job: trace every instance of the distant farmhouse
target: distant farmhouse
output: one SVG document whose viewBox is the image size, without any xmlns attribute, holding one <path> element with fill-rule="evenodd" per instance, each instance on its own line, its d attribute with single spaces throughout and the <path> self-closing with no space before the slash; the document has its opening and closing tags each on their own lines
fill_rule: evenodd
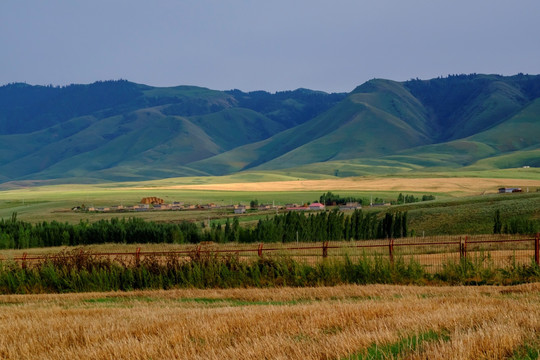
<svg viewBox="0 0 540 360">
<path fill-rule="evenodd" d="M 326 206 L 320 203 L 316 202 L 309 205 L 309 207 L 310 210 L 324 210 Z"/>
<path fill-rule="evenodd" d="M 510 188 L 502 187 L 504 188 L 499 188 L 499 193 L 511 193 L 522 192 L 522 189 L 520 188 Z"/>
<path fill-rule="evenodd" d="M 234 211 L 235 214 L 244 214 L 246 211 L 246 207 L 244 206 L 239 206 L 235 208 Z"/>
<path fill-rule="evenodd" d="M 347 211 L 359 209 L 362 209 L 362 206 L 357 202 L 348 202 L 344 205 L 340 205 L 339 207 L 340 211 Z"/>
<path fill-rule="evenodd" d="M 307 210 L 318 211 L 325 210 L 325 205 L 324 205 L 320 203 L 316 202 L 309 205 L 306 205 L 300 206 L 297 204 L 287 204 L 285 208 L 288 211 L 309 211 Z"/>
<path fill-rule="evenodd" d="M 142 199 L 141 199 L 140 203 L 143 204 L 164 204 L 164 200 L 160 198 L 154 197 L 146 197 Z"/>
</svg>

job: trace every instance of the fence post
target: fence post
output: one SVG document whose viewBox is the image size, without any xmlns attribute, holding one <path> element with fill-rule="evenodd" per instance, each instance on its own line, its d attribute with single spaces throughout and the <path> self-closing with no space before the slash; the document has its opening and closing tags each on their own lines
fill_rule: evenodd
<svg viewBox="0 0 540 360">
<path fill-rule="evenodd" d="M 460 239 L 459 248 L 460 250 L 460 257 L 461 259 L 465 259 L 467 256 L 467 244 L 468 236 L 465 236 L 465 237 L 464 241 L 461 236 Z"/>
<path fill-rule="evenodd" d="M 26 262 L 27 254 L 28 253 L 24 252 L 22 258 L 22 268 L 25 269 L 26 269 L 27 265 Z"/>
<path fill-rule="evenodd" d="M 393 248 L 394 244 L 394 240 L 395 239 L 391 238 L 389 240 L 389 253 L 390 261 L 393 265 L 394 261 L 394 253 Z"/>
<path fill-rule="evenodd" d="M 323 250 L 322 254 L 323 258 L 326 258 L 328 255 L 328 241 L 323 241 L 323 245 L 322 250 Z"/>
<path fill-rule="evenodd" d="M 140 263 L 140 253 L 141 249 L 139 246 L 136 250 L 135 256 L 136 266 L 138 267 Z"/>
<path fill-rule="evenodd" d="M 258 247 L 258 256 L 261 257 L 263 256 L 263 243 L 260 243 Z"/>
<path fill-rule="evenodd" d="M 540 266 L 540 233 L 537 233 L 535 237 L 535 260 L 536 264 Z"/>
</svg>

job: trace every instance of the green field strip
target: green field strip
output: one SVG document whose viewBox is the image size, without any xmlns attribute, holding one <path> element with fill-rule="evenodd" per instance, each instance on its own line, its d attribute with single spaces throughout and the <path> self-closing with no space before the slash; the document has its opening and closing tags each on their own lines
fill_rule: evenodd
<svg viewBox="0 0 540 360">
<path fill-rule="evenodd" d="M 380 301 L 384 299 L 379 296 L 351 296 L 323 298 L 303 298 L 279 301 L 275 300 L 250 300 L 234 298 L 188 297 L 190 298 L 177 298 L 179 299 L 142 296 L 110 296 L 86 299 L 81 301 L 87 304 L 110 305 L 118 304 L 124 306 L 133 302 L 144 302 L 148 303 L 161 302 L 167 302 L 178 303 L 197 306 L 224 307 L 255 306 L 290 306 L 311 304 L 323 301 L 336 302 L 346 302 L 350 301 L 354 302 L 367 301 Z M 20 303 L 0 303 L 0 305 L 14 305 Z"/>
<path fill-rule="evenodd" d="M 508 359 L 515 360 L 535 360 L 540 359 L 540 336 L 535 339 L 530 341 L 525 342 L 519 346 L 513 351 L 512 356 Z"/>
<path fill-rule="evenodd" d="M 450 340 L 450 337 L 447 331 L 436 332 L 432 330 L 426 332 L 409 336 L 401 339 L 393 343 L 380 345 L 375 343 L 370 346 L 365 350 L 355 354 L 354 354 L 342 359 L 353 360 L 401 359 L 405 358 L 412 353 L 421 351 L 424 346 L 429 343 L 444 341 L 445 342 Z"/>
</svg>

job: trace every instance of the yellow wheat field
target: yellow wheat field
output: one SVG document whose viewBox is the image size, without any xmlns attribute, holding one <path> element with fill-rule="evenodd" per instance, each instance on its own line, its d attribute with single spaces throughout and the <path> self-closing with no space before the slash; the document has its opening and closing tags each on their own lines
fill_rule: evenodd
<svg viewBox="0 0 540 360">
<path fill-rule="evenodd" d="M 513 187 L 540 187 L 540 180 L 481 178 L 456 177 L 452 178 L 378 178 L 352 177 L 350 178 L 318 180 L 279 181 L 269 182 L 259 182 L 203 184 L 175 185 L 152 187 L 152 189 L 181 189 L 262 192 L 271 191 L 326 191 L 330 189 L 338 189 L 342 191 L 420 191 L 450 193 L 455 192 L 466 194 L 473 194 L 487 192 L 496 192 L 498 187 L 504 186 Z"/>
<path fill-rule="evenodd" d="M 431 342 L 405 356 L 412 359 L 500 359 L 508 356 L 525 344 L 538 345 L 540 330 L 540 283 L 508 287 L 428 287 L 375 285 L 304 288 L 143 291 L 124 293 L 102 293 L 47 295 L 20 295 L 0 296 L 0 358 L 5 359 L 341 359 L 364 350 L 373 344 L 383 345 L 396 342 L 401 338 L 431 330 L 448 332 L 449 339 Z"/>
</svg>

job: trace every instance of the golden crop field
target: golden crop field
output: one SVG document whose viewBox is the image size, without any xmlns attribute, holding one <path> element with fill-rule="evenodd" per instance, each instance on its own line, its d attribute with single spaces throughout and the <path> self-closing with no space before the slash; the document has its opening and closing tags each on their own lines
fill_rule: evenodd
<svg viewBox="0 0 540 360">
<path fill-rule="evenodd" d="M 5 359 L 293 359 L 345 359 L 374 350 L 384 353 L 394 344 L 416 335 L 416 340 L 381 358 L 434 359 L 496 359 L 507 358 L 524 351 L 535 353 L 540 346 L 540 283 L 506 287 L 427 287 L 383 285 L 306 288 L 140 291 L 125 293 L 94 293 L 47 295 L 20 295 L 0 296 L 0 358 Z M 427 332 L 443 335 L 424 341 L 419 340 Z"/>
<path fill-rule="evenodd" d="M 177 189 L 228 191 L 266 192 L 273 191 L 325 191 L 329 189 L 337 189 L 345 191 L 419 191 L 449 193 L 456 192 L 464 194 L 476 194 L 484 192 L 496 192 L 498 187 L 507 186 L 540 187 L 540 180 L 535 180 L 503 178 L 475 178 L 465 177 L 443 178 L 361 178 L 351 177 L 353 178 L 313 180 L 258 182 L 222 183 L 155 186 L 151 188 L 156 189 L 166 189 L 170 190 Z"/>
</svg>

